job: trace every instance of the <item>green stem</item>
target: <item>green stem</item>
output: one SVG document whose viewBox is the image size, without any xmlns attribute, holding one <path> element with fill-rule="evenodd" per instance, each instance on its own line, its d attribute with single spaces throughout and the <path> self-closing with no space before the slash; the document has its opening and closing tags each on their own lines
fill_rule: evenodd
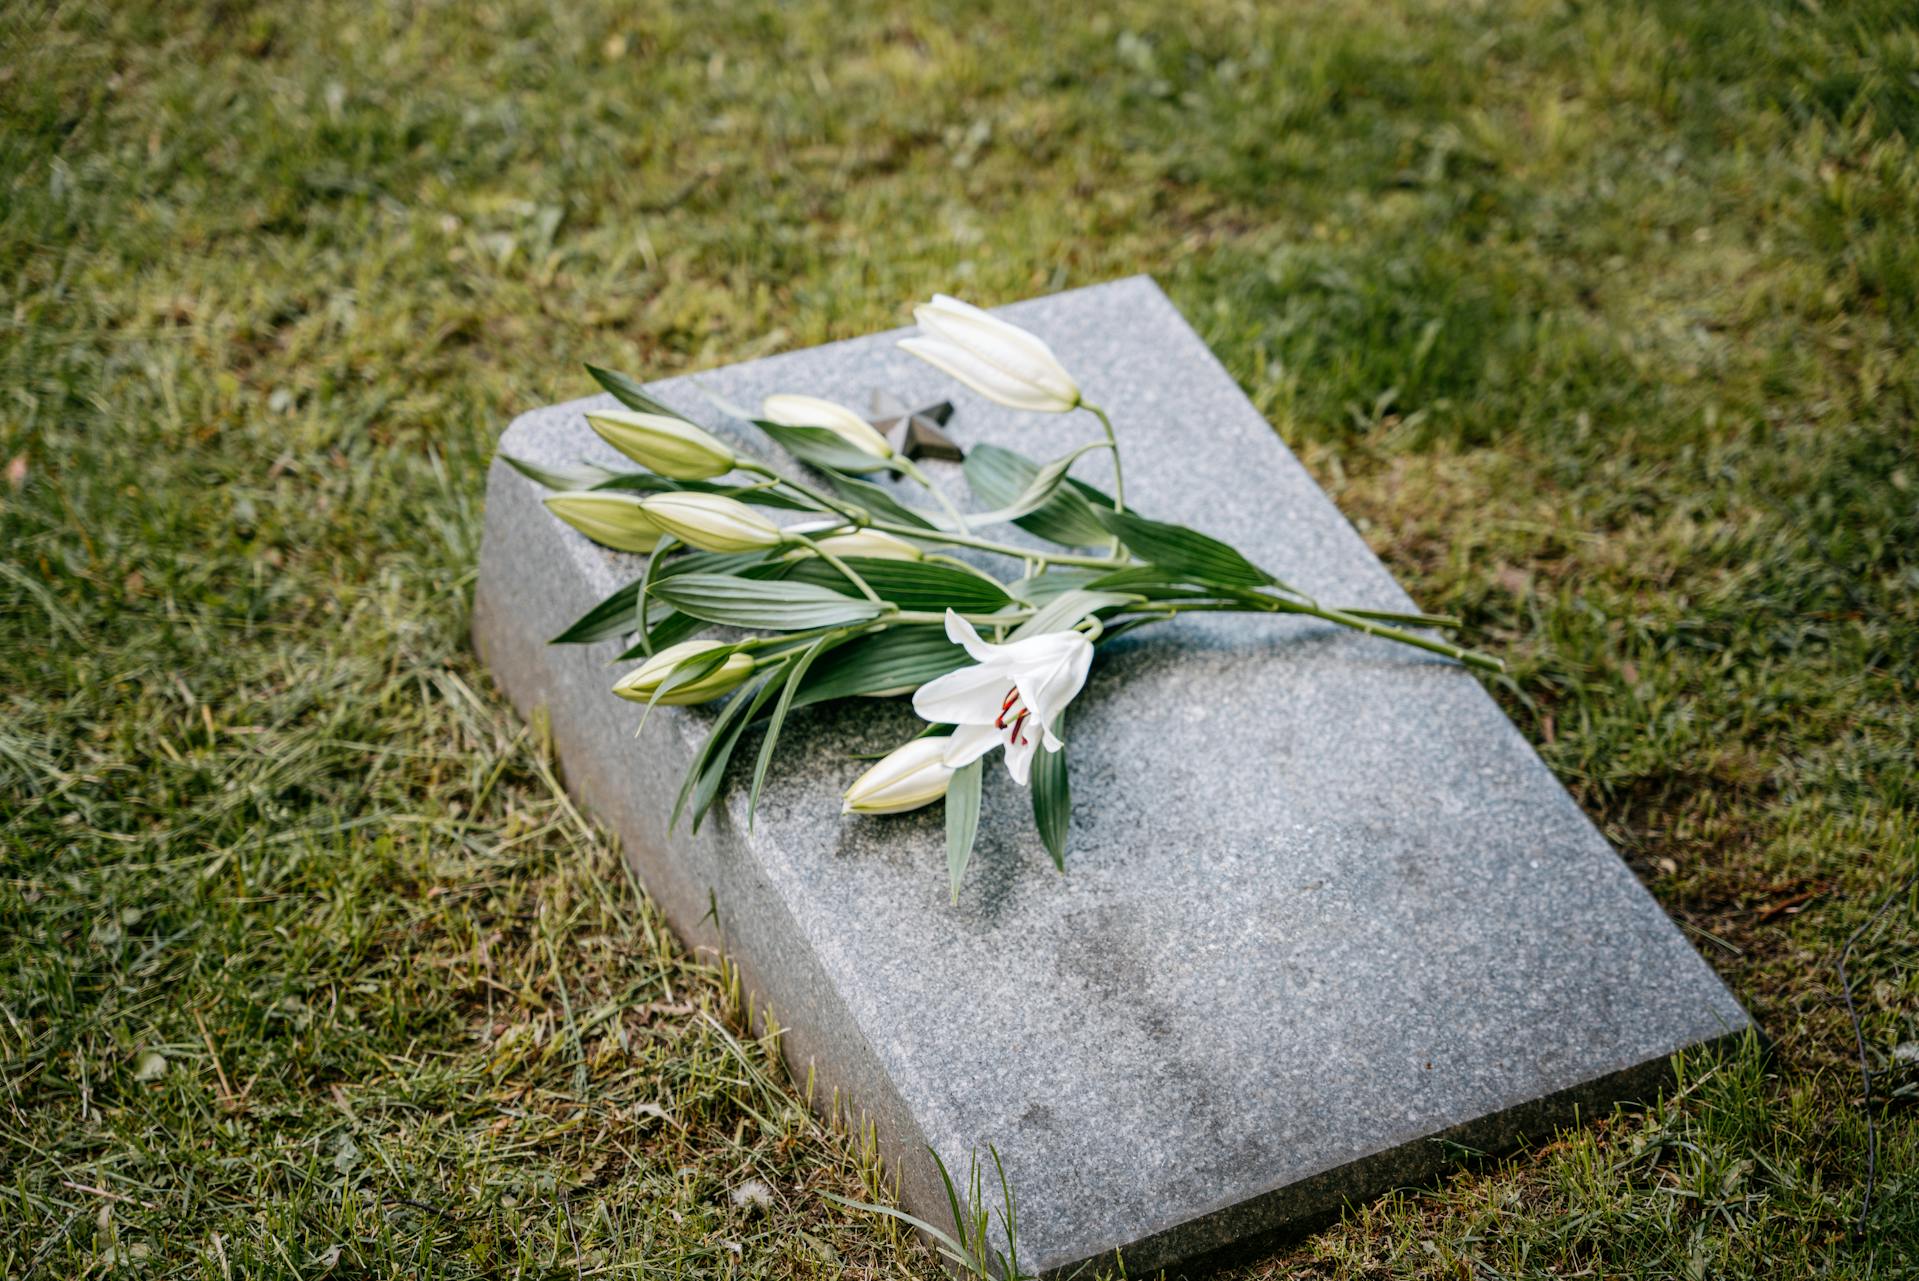
<svg viewBox="0 0 1919 1281">
<path fill-rule="evenodd" d="M 1003 592 L 1007 585 L 997 578 L 966 561 L 960 558 L 936 552 L 928 552 L 923 555 L 924 562 L 948 565 L 991 584 Z"/>
<path fill-rule="evenodd" d="M 1024 622 L 1032 617 L 1034 611 L 1017 611 L 1009 613 L 983 614 L 954 612 L 976 626 L 998 626 L 1006 624 Z M 884 621 L 890 623 L 915 624 L 943 624 L 945 620 L 944 612 L 901 611 L 888 616 Z"/>
<path fill-rule="evenodd" d="M 842 632 L 850 635 L 859 631 L 870 629 L 874 625 L 869 623 L 851 626 L 839 625 L 818 628 L 801 631 L 754 637 L 733 644 L 733 648 L 740 651 L 752 651 L 771 646 L 785 646 L 791 648 L 803 648 L 805 644 L 822 636 Z"/>
<path fill-rule="evenodd" d="M 969 530 L 964 516 L 951 501 L 914 462 L 897 453 L 892 460 L 893 466 L 903 474 L 913 480 L 930 494 L 953 522 L 961 534 L 967 534 Z"/>
<path fill-rule="evenodd" d="M 1346 611 L 1307 603 L 1249 593 L 1238 600 L 1213 602 L 1156 602 L 1153 621 L 1162 621 L 1183 612 L 1254 612 L 1289 613 L 1319 618 L 1367 634 L 1445 656 L 1477 669 L 1500 673 L 1506 670 L 1505 664 L 1498 658 L 1417 633 L 1370 620 Z"/>
<path fill-rule="evenodd" d="M 1100 557 L 1022 548 L 982 538 L 869 518 L 862 523 L 868 527 L 921 541 L 973 548 L 1024 560 L 1041 558 L 1050 563 L 1109 569 L 1124 568 L 1137 563 L 1128 557 Z"/>
<path fill-rule="evenodd" d="M 838 556 L 801 534 L 789 534 L 788 538 L 792 543 L 804 547 L 834 567 L 872 603 L 885 606 L 890 604 L 879 596 L 865 579 L 849 566 Z"/>
<path fill-rule="evenodd" d="M 736 459 L 736 465 L 739 469 L 768 477 L 812 502 L 821 509 L 836 513 L 856 524 L 864 523 L 869 515 L 863 509 L 830 496 L 804 483 L 785 476 L 756 460 L 741 457 Z"/>
<path fill-rule="evenodd" d="M 1115 510 L 1122 513 L 1126 510 L 1122 461 L 1114 427 L 1108 415 L 1100 406 L 1082 402 L 1081 407 L 1094 414 L 1099 420 L 1104 430 L 1113 462 Z"/>
</svg>

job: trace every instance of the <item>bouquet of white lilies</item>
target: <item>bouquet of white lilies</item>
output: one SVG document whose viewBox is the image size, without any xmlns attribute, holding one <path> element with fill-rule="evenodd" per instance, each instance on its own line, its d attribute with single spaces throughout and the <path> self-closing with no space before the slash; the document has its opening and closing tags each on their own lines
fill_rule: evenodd
<svg viewBox="0 0 1919 1281">
<path fill-rule="evenodd" d="M 1043 463 L 989 444 L 969 451 L 963 474 L 982 511 L 962 512 L 858 412 L 810 395 L 772 395 L 744 419 L 818 475 L 819 485 L 792 478 L 737 450 L 650 396 L 630 377 L 588 368 L 623 407 L 587 413 L 594 431 L 647 470 L 624 474 L 588 466 L 555 470 L 507 460 L 553 492 L 545 501 L 554 514 L 602 546 L 648 555 L 643 573 L 576 621 L 556 642 L 634 638 L 620 659 L 639 663 L 615 682 L 613 693 L 648 707 L 727 701 L 690 767 L 672 817 L 698 825 L 719 796 L 730 763 L 750 727 L 764 724 L 747 800 L 752 814 L 787 717 L 796 708 L 841 698 L 909 695 L 926 731 L 868 767 L 843 793 L 846 813 L 891 815 L 945 800 L 949 875 L 956 896 L 977 835 L 984 758 L 1001 748 L 1008 775 L 1031 792 L 1038 837 L 1063 869 L 1070 803 L 1064 726 L 1069 706 L 1084 686 L 1098 646 L 1133 629 L 1196 610 L 1307 615 L 1494 670 L 1502 664 L 1434 636 L 1456 619 L 1323 606 L 1215 538 L 1128 510 L 1114 427 L 1038 337 L 944 295 L 914 312 L 922 334 L 899 344 L 990 400 L 1022 410 L 1095 415 L 1104 439 Z M 1111 456 L 1111 494 L 1067 474 L 1090 451 Z M 867 476 L 888 471 L 926 490 L 933 507 L 913 506 Z M 1009 523 L 1028 537 L 1006 542 L 985 532 Z M 782 525 L 768 512 L 800 513 Z"/>
</svg>

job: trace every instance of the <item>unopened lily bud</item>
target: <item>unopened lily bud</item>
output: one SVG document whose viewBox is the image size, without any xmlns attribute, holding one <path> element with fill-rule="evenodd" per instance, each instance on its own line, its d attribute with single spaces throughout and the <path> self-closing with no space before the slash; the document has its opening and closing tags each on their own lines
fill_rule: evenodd
<svg viewBox="0 0 1919 1281">
<path fill-rule="evenodd" d="M 945 295 L 936 295 L 931 303 L 917 307 L 914 314 L 923 336 L 900 341 L 899 347 L 942 370 L 985 397 L 1012 408 L 1048 412 L 1066 412 L 1082 404 L 1081 390 L 1044 341 L 1027 331 L 999 319 L 978 308 Z"/>
<path fill-rule="evenodd" d="M 722 647 L 721 641 L 695 640 L 674 645 L 658 652 L 615 684 L 612 692 L 631 701 L 648 703 L 682 661 Z M 681 683 L 658 698 L 659 704 L 677 706 L 697 705 L 717 699 L 744 683 L 754 672 L 756 664 L 751 655 L 735 652 L 711 670 L 692 680 Z"/>
<path fill-rule="evenodd" d="M 811 545 L 834 556 L 917 561 L 923 558 L 922 550 L 910 543 L 883 531 L 860 529 L 845 533 L 811 540 Z M 801 558 L 808 554 L 805 549 L 798 549 L 788 558 Z"/>
<path fill-rule="evenodd" d="M 777 394 L 764 398 L 761 409 L 762 419 L 784 426 L 817 427 L 832 431 L 848 444 L 880 459 L 890 458 L 894 452 L 889 443 L 866 419 L 851 409 L 832 401 L 810 396 L 794 394 Z"/>
<path fill-rule="evenodd" d="M 664 529 L 645 510 L 641 499 L 634 495 L 610 491 L 567 491 L 546 496 L 543 501 L 555 515 L 598 544 L 618 550 L 633 552 L 651 552 L 664 535 Z"/>
<path fill-rule="evenodd" d="M 604 440 L 630 458 L 662 476 L 682 480 L 701 480 L 723 475 L 735 467 L 735 455 L 727 445 L 699 427 L 679 418 L 618 408 L 590 411 L 586 416 L 589 423 Z"/>
<path fill-rule="evenodd" d="M 648 515 L 667 531 L 690 546 L 713 552 L 741 552 L 777 546 L 786 540 L 779 527 L 740 501 L 723 495 L 699 493 L 665 493 L 644 498 L 642 505 Z"/>
<path fill-rule="evenodd" d="M 843 811 L 867 814 L 888 814 L 909 811 L 929 804 L 946 796 L 954 770 L 943 760 L 950 743 L 945 735 L 913 739 L 874 764 L 847 789 L 843 797 Z"/>
</svg>

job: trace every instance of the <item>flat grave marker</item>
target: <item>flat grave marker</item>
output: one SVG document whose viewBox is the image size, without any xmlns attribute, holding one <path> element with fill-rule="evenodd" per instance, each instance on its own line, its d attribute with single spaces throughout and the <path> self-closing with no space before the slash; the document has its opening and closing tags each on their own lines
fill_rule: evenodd
<svg viewBox="0 0 1919 1281">
<path fill-rule="evenodd" d="M 610 696 L 617 644 L 553 647 L 546 640 L 637 572 L 638 559 L 599 549 L 546 513 L 537 485 L 497 460 L 490 475 L 474 638 L 504 692 L 525 712 L 544 706 L 569 788 L 621 838 L 640 878 L 690 944 L 723 946 L 781 1026 L 797 1074 L 875 1123 L 908 1207 L 936 1224 L 949 1217 L 927 1146 L 958 1166 L 996 1146 L 1019 1199 L 1022 1262 L 1052 1272 L 1123 1251 L 1131 1275 L 1174 1266 L 1320 1217 L 1443 1168 L 1449 1142 L 1490 1151 L 1660 1086 L 1671 1053 L 1745 1030 L 1748 1017 L 1470 673 L 1450 662 L 1307 619 L 1192 615 L 1103 649 L 1069 730 L 1074 799 L 1068 872 L 1059 875 L 1031 830 L 1027 797 L 990 762 L 978 849 L 958 906 L 949 904 L 941 808 L 888 818 L 841 817 L 838 792 L 865 767 L 853 755 L 892 748 L 920 725 L 902 699 L 795 712 L 749 833 L 739 786 L 694 834 L 666 830 L 673 799 L 712 710 L 658 709 L 638 740 L 639 708 Z M 999 309 L 1046 339 L 1092 397 L 1115 412 L 1134 509 L 1213 533 L 1320 599 L 1390 611 L 1412 604 L 1154 283 L 1137 277 Z M 654 383 L 650 393 L 778 466 L 791 465 L 701 394 L 748 406 L 779 390 L 861 404 L 878 387 L 915 406 L 953 400 L 949 432 L 963 448 L 991 441 L 1046 459 L 1097 436 L 1091 419 L 1014 412 L 960 389 L 879 335 Z M 528 412 L 504 434 L 502 451 L 538 464 L 625 463 L 591 433 L 581 411 L 604 397 Z M 925 462 L 952 494 L 964 493 L 954 463 Z M 1098 453 L 1075 472 L 1106 483 Z"/>
</svg>

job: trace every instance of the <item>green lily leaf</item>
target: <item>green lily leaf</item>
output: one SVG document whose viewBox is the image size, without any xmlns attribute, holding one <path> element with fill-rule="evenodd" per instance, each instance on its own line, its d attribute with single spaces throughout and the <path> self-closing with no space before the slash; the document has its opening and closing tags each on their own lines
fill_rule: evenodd
<svg viewBox="0 0 1919 1281">
<path fill-rule="evenodd" d="M 622 474 L 594 464 L 583 463 L 552 467 L 534 464 L 501 452 L 499 458 L 520 473 L 546 488 L 562 491 L 570 491 L 591 489 L 622 478 Z"/>
<path fill-rule="evenodd" d="M 1134 554 L 1156 566 L 1200 581 L 1247 587 L 1265 586 L 1278 581 L 1225 542 L 1182 526 L 1151 520 L 1129 512 L 1096 512 L 1096 518 Z"/>
<path fill-rule="evenodd" d="M 870 453 L 850 443 L 843 437 L 827 428 L 810 426 L 788 426 L 753 418 L 752 423 L 775 443 L 803 462 L 843 473 L 858 473 L 885 470 L 890 466 L 888 460 Z"/>
<path fill-rule="evenodd" d="M 1038 504 L 1012 520 L 1015 525 L 1040 538 L 1069 547 L 1087 547 L 1103 544 L 1110 536 L 1095 516 L 1095 506 L 1112 507 L 1111 499 L 1099 491 L 1067 477 Z M 974 495 L 989 508 L 1014 508 L 1042 474 L 1042 466 L 1015 451 L 992 445 L 978 445 L 969 452 L 963 470 Z"/>
<path fill-rule="evenodd" d="M 1059 870 L 1064 871 L 1067 838 L 1071 814 L 1071 799 L 1065 747 L 1063 742 L 1059 751 L 1048 751 L 1043 745 L 1034 757 L 1030 778 L 1035 825 L 1041 839 Z M 1054 728 L 1064 738 L 1064 716 Z"/>
<path fill-rule="evenodd" d="M 965 650 L 949 641 L 939 625 L 896 626 L 859 638 L 823 657 L 815 666 L 796 696 L 796 706 L 806 706 L 844 697 L 893 695 L 908 692 L 927 682 L 973 662 Z"/>
<path fill-rule="evenodd" d="M 1012 603 L 1004 589 L 972 573 L 944 564 L 869 557 L 848 557 L 844 562 L 868 582 L 876 592 L 903 610 L 938 612 L 950 607 L 963 613 L 991 613 Z M 837 568 L 818 558 L 810 557 L 789 562 L 787 580 L 817 584 L 845 593 L 854 590 Z"/>
<path fill-rule="evenodd" d="M 982 793 L 983 760 L 978 759 L 955 771 L 950 782 L 945 802 L 948 867 L 952 901 L 957 904 L 961 884 L 976 842 Z"/>
<path fill-rule="evenodd" d="M 689 422 L 682 414 L 648 395 L 640 382 L 624 374 L 587 364 L 585 369 L 603 388 L 627 408 L 640 412 L 657 414 Z"/>
<path fill-rule="evenodd" d="M 932 530 L 936 527 L 933 519 L 927 514 L 900 501 L 886 488 L 876 483 L 845 474 L 829 467 L 822 467 L 832 487 L 841 497 L 866 509 L 872 516 L 895 523 Z"/>
<path fill-rule="evenodd" d="M 755 579 L 731 575 L 687 573 L 654 583 L 651 594 L 684 613 L 711 623 L 775 631 L 794 631 L 866 621 L 879 617 L 885 611 L 880 604 L 808 583 Z"/>
</svg>

